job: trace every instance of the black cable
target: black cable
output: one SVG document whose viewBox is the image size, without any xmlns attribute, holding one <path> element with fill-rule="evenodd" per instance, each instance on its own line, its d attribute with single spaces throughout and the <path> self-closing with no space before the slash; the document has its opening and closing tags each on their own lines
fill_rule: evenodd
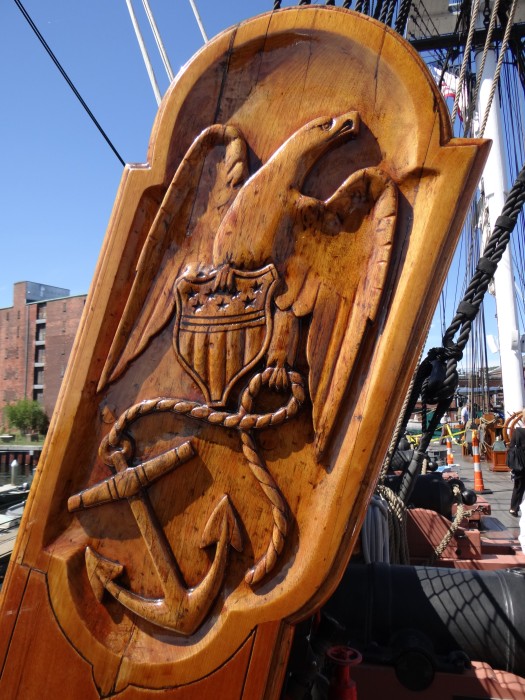
<svg viewBox="0 0 525 700">
<path fill-rule="evenodd" d="M 389 4 L 390 6 L 389 0 L 382 0 L 381 9 L 378 20 L 383 23 L 386 23 L 387 14 L 389 9 Z"/>
<path fill-rule="evenodd" d="M 107 135 L 85 102 L 74 85 L 49 46 L 36 26 L 20 0 L 14 0 L 15 3 L 52 60 L 83 107 L 109 146 L 124 167 L 126 164 Z"/>
<path fill-rule="evenodd" d="M 395 31 L 399 33 L 401 36 L 404 34 L 408 20 L 409 14 L 412 4 L 412 0 L 402 0 L 399 11 L 395 26 Z"/>
<path fill-rule="evenodd" d="M 451 45 L 448 50 L 445 61 L 442 66 L 442 70 L 438 85 L 439 91 L 441 88 L 444 76 L 448 69 L 448 66 L 452 58 L 454 51 L 459 52 L 460 43 L 460 27 L 464 20 L 467 6 L 470 3 L 464 2 L 460 6 L 460 11 L 457 18 L 454 30 L 452 34 L 457 37 L 457 46 Z"/>
<path fill-rule="evenodd" d="M 384 13 L 383 12 L 383 5 L 386 4 L 383 0 L 377 0 L 375 8 L 373 14 L 373 18 L 377 20 L 379 20 L 380 17 L 383 13 L 386 17 L 386 9 Z"/>
<path fill-rule="evenodd" d="M 432 33 L 431 28 L 419 11 L 417 4 L 412 4 L 412 13 L 410 18 L 421 32 L 423 36 L 431 37 Z M 423 0 L 419 0 L 421 6 L 428 16 L 435 32 L 439 34 L 436 26 L 422 1 Z M 434 50 L 435 55 L 440 62 L 442 64 L 447 55 L 441 50 Z"/>
<path fill-rule="evenodd" d="M 496 268 L 509 242 L 511 233 L 515 227 L 525 201 L 525 165 L 518 175 L 510 192 L 505 201 L 502 213 L 497 219 L 493 231 L 477 264 L 475 272 L 463 299 L 459 304 L 455 317 L 443 337 L 443 346 L 439 348 L 431 348 L 417 370 L 412 389 L 406 408 L 401 429 L 402 434 L 419 395 L 423 404 L 437 404 L 433 417 L 423 434 L 410 464 L 401 481 L 398 494 L 404 503 L 408 503 L 433 433 L 441 418 L 448 409 L 456 391 L 458 383 L 457 365 L 470 336 L 473 322 L 478 312 Z M 452 341 L 458 331 L 461 331 L 457 342 Z"/>
<path fill-rule="evenodd" d="M 391 0 L 390 2 L 390 6 L 388 10 L 385 24 L 390 27 L 392 26 L 394 13 L 397 5 L 397 0 Z"/>
</svg>

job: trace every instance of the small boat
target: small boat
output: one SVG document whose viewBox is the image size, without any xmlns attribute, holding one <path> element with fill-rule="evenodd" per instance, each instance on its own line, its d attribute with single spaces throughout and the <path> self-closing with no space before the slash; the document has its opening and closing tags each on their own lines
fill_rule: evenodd
<svg viewBox="0 0 525 700">
<path fill-rule="evenodd" d="M 21 502 L 26 500 L 29 493 L 30 485 L 27 481 L 19 485 L 8 484 L 0 488 L 0 508 L 4 508 Z"/>
<path fill-rule="evenodd" d="M 22 516 L 26 501 L 24 499 L 23 501 L 17 502 L 6 510 L 5 513 L 0 513 L 0 533 L 3 532 L 9 531 L 16 527 L 20 524 L 20 520 Z"/>
</svg>

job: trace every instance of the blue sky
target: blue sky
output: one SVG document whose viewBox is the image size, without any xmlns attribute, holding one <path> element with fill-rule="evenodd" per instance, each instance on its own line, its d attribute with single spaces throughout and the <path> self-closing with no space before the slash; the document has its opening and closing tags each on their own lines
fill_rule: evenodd
<svg viewBox="0 0 525 700">
<path fill-rule="evenodd" d="M 74 294 L 87 293 L 123 169 L 38 41 L 13 0 L 0 2 L 0 57 L 3 104 L 0 126 L 3 160 L 1 187 L 0 309 L 12 305 L 12 283 L 24 279 L 67 288 Z M 124 0 L 24 0 L 24 6 L 125 162 L 144 162 L 157 107 Z M 149 0 L 175 74 L 204 43 L 188 0 Z M 272 9 L 273 0 L 195 0 L 209 38 L 238 21 Z M 163 94 L 169 84 L 140 0 L 132 1 Z M 434 319 L 428 345 L 439 345 L 441 333 L 438 320 Z M 454 309 L 447 309 L 446 324 L 450 322 Z"/>
<path fill-rule="evenodd" d="M 103 139 L 40 44 L 13 0 L 0 2 L 0 54 L 2 97 L 0 124 L 3 164 L 0 179 L 1 232 L 0 237 L 0 308 L 12 305 L 12 284 L 26 279 L 70 289 L 72 294 L 83 294 L 88 290 L 123 168 Z M 22 3 L 125 162 L 144 162 L 157 106 L 134 33 L 125 0 L 26 0 Z M 204 43 L 188 1 L 150 0 L 150 5 L 175 73 Z M 271 9 L 273 0 L 195 0 L 209 38 L 236 22 Z M 157 52 L 141 0 L 132 0 L 163 94 L 169 82 Z"/>
</svg>

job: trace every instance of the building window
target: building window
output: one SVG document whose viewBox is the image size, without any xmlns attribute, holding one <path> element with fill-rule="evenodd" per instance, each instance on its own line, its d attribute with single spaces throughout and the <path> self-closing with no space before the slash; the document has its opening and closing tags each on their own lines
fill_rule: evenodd
<svg viewBox="0 0 525 700">
<path fill-rule="evenodd" d="M 21 316 L 21 314 L 19 310 L 17 313 L 17 319 L 19 320 Z"/>
<path fill-rule="evenodd" d="M 33 400 L 38 401 L 38 403 L 43 404 L 43 390 L 41 389 L 34 389 L 33 392 Z"/>
<path fill-rule="evenodd" d="M 37 328 L 36 339 L 38 341 L 44 341 L 46 336 L 46 330 L 45 326 L 41 326 Z"/>
<path fill-rule="evenodd" d="M 67 312 L 67 302 L 63 302 L 63 312 Z"/>
<path fill-rule="evenodd" d="M 37 319 L 39 320 L 46 319 L 46 304 L 38 304 L 37 307 Z"/>
<path fill-rule="evenodd" d="M 9 321 L 9 312 L 6 312 L 6 321 Z"/>
<path fill-rule="evenodd" d="M 45 348 L 41 347 L 36 348 L 35 357 L 35 362 L 41 364 L 45 363 Z"/>
<path fill-rule="evenodd" d="M 34 372 L 34 384 L 37 385 L 43 385 L 44 383 L 44 369 L 42 368 L 36 368 Z"/>
</svg>

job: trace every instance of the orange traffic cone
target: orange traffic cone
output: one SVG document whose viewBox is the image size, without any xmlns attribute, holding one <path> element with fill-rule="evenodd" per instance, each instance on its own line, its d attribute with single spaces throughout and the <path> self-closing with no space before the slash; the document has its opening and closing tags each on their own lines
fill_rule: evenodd
<svg viewBox="0 0 525 700">
<path fill-rule="evenodd" d="M 447 465 L 450 466 L 454 465 L 454 460 L 452 448 L 452 442 L 449 436 L 446 438 L 447 458 Z"/>
<path fill-rule="evenodd" d="M 478 432 L 474 429 L 472 432 L 472 449 L 474 472 L 474 491 L 477 493 L 492 493 L 490 489 L 485 489 L 480 463 L 479 442 Z"/>
</svg>

